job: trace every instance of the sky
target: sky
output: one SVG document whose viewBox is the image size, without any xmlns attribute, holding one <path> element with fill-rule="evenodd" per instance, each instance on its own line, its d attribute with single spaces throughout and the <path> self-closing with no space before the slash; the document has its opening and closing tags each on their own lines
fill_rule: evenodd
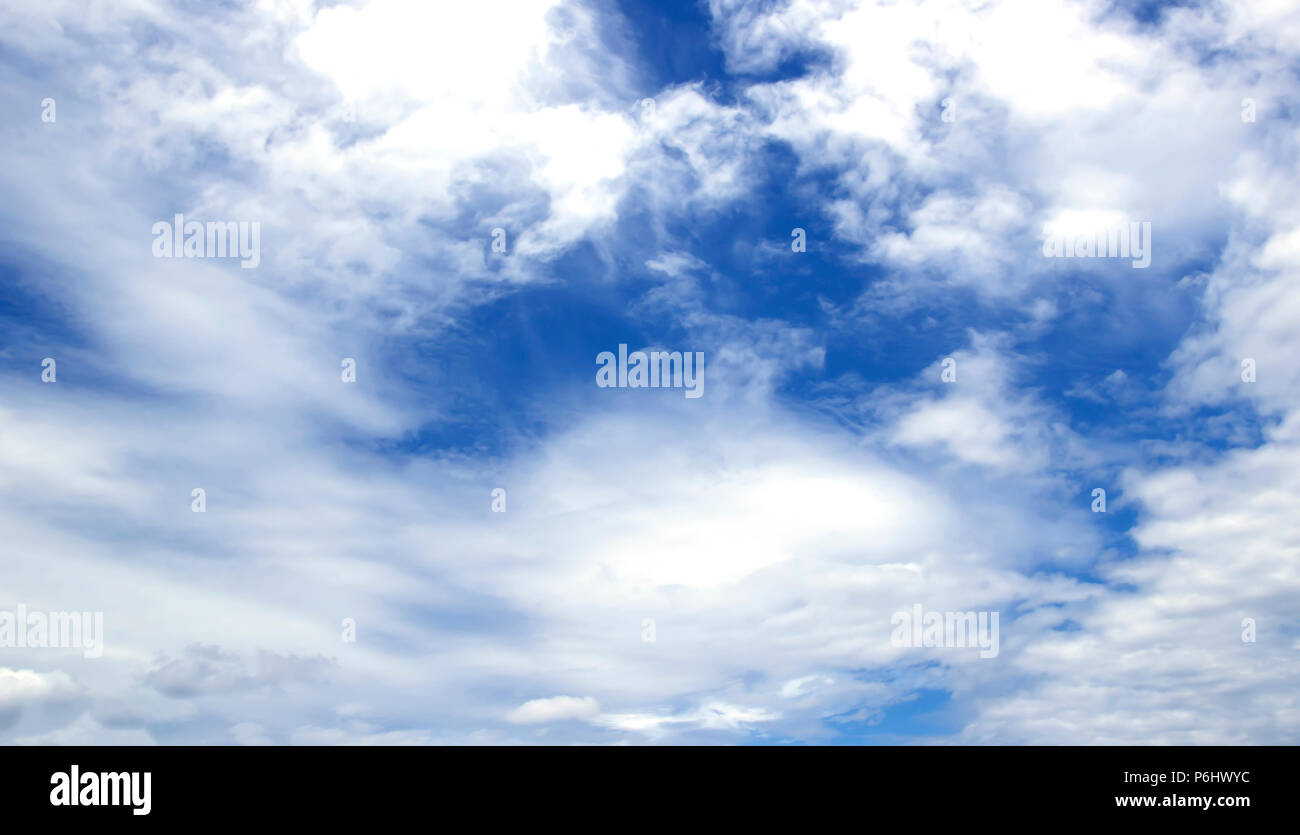
<svg viewBox="0 0 1300 835">
<path fill-rule="evenodd" d="M 426 3 L 406 0 L 86 3 L 0 1 L 0 613 L 102 613 L 102 652 L 0 642 L 0 742 L 27 744 L 1268 744 L 1300 743 L 1300 9 L 1288 0 L 1200 3 L 980 0 Z M 998 647 L 899 645 L 894 618 L 913 609 L 998 614 Z M 695 388 L 599 386 L 602 351 L 702 354 Z M 257 257 L 160 257 L 158 223 L 256 223 Z M 1145 226 L 1149 257 L 1047 257 L 1050 242 Z"/>
</svg>

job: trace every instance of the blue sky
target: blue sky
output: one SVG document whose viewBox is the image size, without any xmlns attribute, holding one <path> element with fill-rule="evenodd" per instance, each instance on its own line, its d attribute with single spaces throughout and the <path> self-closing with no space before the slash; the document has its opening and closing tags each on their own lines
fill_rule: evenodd
<svg viewBox="0 0 1300 835">
<path fill-rule="evenodd" d="M 87 13 L 75 3 L 4 3 L 0 265 L 0 610 L 103 611 L 105 651 L 0 646 L 0 740 L 37 743 L 590 743 L 594 744 L 1273 743 L 1298 740 L 1300 422 L 1297 53 L 1300 17 L 1284 3 L 916 2 L 476 3 L 465 9 L 389 0 L 217 4 L 142 2 Z M 704 353 L 703 393 L 596 386 L 597 355 L 619 348 Z M 175 216 L 260 224 L 260 260 L 153 257 L 151 227 Z M 1000 612 L 1000 651 L 894 645 L 890 617 L 919 603 L 928 611 Z M 1132 222 L 1152 224 L 1150 267 L 1117 258 L 1044 258 L 1045 234 L 1081 235 Z M 1106 490 L 1106 513 L 1091 511 L 1093 489 Z"/>
</svg>

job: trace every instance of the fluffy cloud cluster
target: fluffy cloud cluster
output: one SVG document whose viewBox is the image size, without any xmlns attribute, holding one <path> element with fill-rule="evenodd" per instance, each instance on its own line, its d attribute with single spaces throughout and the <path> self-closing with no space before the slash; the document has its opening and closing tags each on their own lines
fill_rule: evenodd
<svg viewBox="0 0 1300 835">
<path fill-rule="evenodd" d="M 1298 738 L 1295 508 L 1300 457 L 1297 147 L 1282 70 L 1295 60 L 1297 15 L 1267 3 L 1171 9 L 1145 22 L 1098 2 L 710 3 L 712 31 L 729 72 L 727 89 L 696 79 L 649 89 L 636 33 L 616 13 L 583 3 L 264 2 L 239 9 L 34 3 L 7 9 L 0 101 L 13 114 L 54 95 L 59 120 L 9 123 L 0 175 L 10 336 L 0 343 L 0 568 L 9 605 L 105 612 L 105 657 L 0 648 L 0 739 L 22 742 L 418 743 L 814 741 L 894 729 L 891 712 L 931 692 L 947 693 L 946 728 L 906 738 L 992 742 L 1274 742 Z M 608 331 L 637 348 L 707 346 L 707 397 L 605 397 L 559 325 L 494 332 L 477 318 L 508 304 L 627 319 Z M 1041 227 L 1114 217 L 1153 221 L 1157 256 L 1149 273 L 1041 257 Z M 261 268 L 151 258 L 149 226 L 173 215 L 262 222 Z M 1154 373 L 1099 362 L 1086 380 L 1042 384 L 1057 325 L 1086 336 L 1101 309 L 1125 331 L 1161 335 Z M 919 603 L 934 611 L 1000 611 L 1000 655 L 891 644 L 891 614 Z M 515 381 L 447 370 L 495 338 L 577 369 L 506 416 Z M 845 300 L 812 286 L 785 307 L 770 300 L 801 275 L 785 260 L 790 226 L 806 227 L 844 276 L 870 269 L 871 280 Z M 877 380 L 839 361 L 883 330 L 902 332 L 979 311 L 947 344 L 920 341 Z M 800 215 L 708 245 L 700 232 L 770 203 L 772 154 L 788 154 Z M 1087 491 L 1102 477 L 1132 524 L 1127 552 L 1088 509 Z M 510 435 L 502 447 L 438 436 L 453 421 Z M 757 264 L 754 276 L 728 273 L 719 250 Z M 358 358 L 358 384 L 339 383 L 339 358 Z M 39 382 L 41 357 L 58 356 L 58 383 Z M 1071 411 L 1072 401 L 1110 410 L 1090 423 Z M 508 489 L 508 512 L 492 513 L 492 488 Z M 190 512 L 192 487 L 207 490 L 207 512 Z M 1241 359 L 1256 360 L 1258 382 L 1241 381 Z M 506 230 L 507 254 L 489 248 L 495 228 Z M 1257 122 L 1241 120 L 1243 97 L 1257 102 Z M 340 640 L 343 618 L 356 622 L 356 643 Z"/>
</svg>

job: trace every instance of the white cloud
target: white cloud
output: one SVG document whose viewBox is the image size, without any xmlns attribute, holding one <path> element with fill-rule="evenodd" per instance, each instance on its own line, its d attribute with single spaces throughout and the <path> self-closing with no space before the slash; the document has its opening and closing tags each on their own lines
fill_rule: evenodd
<svg viewBox="0 0 1300 835">
<path fill-rule="evenodd" d="M 509 723 L 528 725 L 575 719 L 589 719 L 598 715 L 600 711 L 599 703 L 595 699 L 587 697 L 558 696 L 531 700 L 506 714 L 505 718 Z"/>
<path fill-rule="evenodd" d="M 1244 128 L 1238 101 L 1253 68 L 1285 65 L 1285 13 L 1172 11 L 1162 31 L 1100 16 L 1100 5 L 874 4 L 855 11 L 816 2 L 781 7 L 713 6 L 730 67 L 763 73 L 796 53 L 834 53 L 827 71 L 743 88 L 720 105 L 700 83 L 655 93 L 645 119 L 634 105 L 641 92 L 626 61 L 602 46 L 595 9 L 575 4 L 470 4 L 448 12 L 384 0 L 314 11 L 310 4 L 261 4 L 272 26 L 239 11 L 211 11 L 210 27 L 151 5 L 95 8 L 43 3 L 19 14 L 5 45 L 30 55 L 61 54 L 60 132 L 15 129 L 0 187 L 38 200 L 4 201 L 7 240 L 40 269 L 24 289 L 68 314 L 84 343 L 60 353 L 61 383 L 43 389 L 18 356 L 0 381 L 0 524 L 7 591 L 35 607 L 104 610 L 109 642 L 102 663 L 28 655 L 20 669 L 0 669 L 0 733 L 6 740 L 371 743 L 828 739 L 841 721 L 874 721 L 922 688 L 947 689 L 972 719 L 961 738 L 980 741 L 1271 741 L 1297 734 L 1289 605 L 1295 594 L 1295 156 L 1286 132 L 1268 122 Z M 1041 261 L 1040 220 L 1157 219 L 1158 246 L 1195 255 L 1197 242 L 1232 220 L 1230 247 L 1205 281 L 1205 321 L 1171 359 L 1170 405 L 1254 403 L 1275 420 L 1260 449 L 1166 470 L 1134 468 L 1124 490 L 1147 513 L 1136 532 L 1143 553 L 1127 561 L 1100 558 L 1102 539 L 1077 494 L 1077 469 L 1115 458 L 1023 387 L 1024 363 L 1007 338 L 971 335 L 968 346 L 940 347 L 919 377 L 854 394 L 843 425 L 814 408 L 793 410 L 779 388 L 794 372 L 827 367 L 827 340 L 811 327 L 710 306 L 713 269 L 669 234 L 667 218 L 750 199 L 758 154 L 773 139 L 791 143 L 805 172 L 832 170 L 836 185 L 821 203 L 839 235 L 890 270 L 883 285 L 916 293 L 915 273 L 975 288 L 984 300 L 1031 301 L 1034 325 L 1044 328 L 1067 304 Z M 453 407 L 434 387 L 404 388 L 401 369 L 384 366 L 393 342 L 442 351 L 467 307 L 544 277 L 540 262 L 603 234 L 634 190 L 648 209 L 645 234 L 661 246 L 639 260 L 662 282 L 639 298 L 634 314 L 664 315 L 695 345 L 706 346 L 708 395 L 700 401 L 616 399 L 629 392 L 548 391 L 540 410 L 564 410 L 564 418 L 491 460 L 474 452 L 385 457 L 388 445 Z M 161 263 L 147 254 L 149 223 L 176 210 L 192 215 L 263 218 L 264 266 L 251 276 L 209 264 Z M 890 614 L 915 603 L 939 611 L 1003 610 L 1003 653 L 992 662 L 975 655 L 891 646 Z M 15 71 L 0 86 L 6 103 L 39 101 L 41 83 Z M 1198 64 L 1195 43 L 1252 50 L 1244 64 Z M 516 257 L 489 260 L 486 231 L 507 227 Z M 360 383 L 340 394 L 338 359 L 360 357 Z M 1253 390 L 1233 383 L 1240 354 L 1260 360 Z M 1258 617 L 1263 637 L 1255 648 L 1239 645 L 1240 617 Z M 142 18 L 169 36 L 146 45 L 129 40 Z M 490 514 L 491 485 L 510 486 L 510 512 Z M 957 358 L 958 383 L 939 382 L 939 357 Z M 191 514 L 188 491 L 208 489 L 208 513 Z M 1257 83 L 1263 113 L 1284 82 Z M 360 625 L 357 644 L 339 640 L 342 618 Z M 939 101 L 953 95 L 958 119 L 940 122 Z M 1068 572 L 1097 567 L 1105 583 L 1079 580 Z M 122 50 L 88 51 L 75 33 Z M 642 620 L 656 621 L 657 641 L 641 640 Z M 890 681 L 865 681 L 859 672 L 888 669 Z"/>
<path fill-rule="evenodd" d="M 1296 570 L 1300 532 L 1294 508 L 1300 500 L 1300 434 L 1293 418 L 1259 449 L 1232 452 L 1219 462 L 1128 474 L 1124 489 L 1146 511 L 1134 534 L 1142 554 L 1101 566 L 1108 581 L 1132 588 L 1062 612 L 1077 621 L 1078 630 L 1042 634 L 1015 659 L 1016 670 L 1039 683 L 1025 691 L 981 699 L 978 715 L 963 734 L 970 742 L 1119 744 L 1139 740 L 1153 744 L 1262 744 L 1294 738 L 1300 730 L 1300 713 L 1294 698 L 1300 679 L 1295 662 L 1296 600 L 1300 598 L 1300 575 Z M 1243 641 L 1247 617 L 1255 622 L 1255 641 Z"/>
<path fill-rule="evenodd" d="M 1017 302 L 1030 291 L 1061 292 L 1060 266 L 1041 257 L 1042 225 L 1088 214 L 1155 222 L 1157 271 L 1205 257 L 1229 211 L 1218 195 L 1222 175 L 1243 152 L 1242 90 L 1266 102 L 1284 95 L 1282 88 L 1250 68 L 1285 64 L 1283 57 L 1252 49 L 1267 18 L 1236 9 L 1225 21 L 1207 10 L 1169 10 L 1163 26 L 1142 27 L 1111 4 L 1060 0 L 981 4 L 935 1 L 852 4 L 798 0 L 762 7 L 717 2 L 711 5 L 729 61 L 737 66 L 770 71 L 793 54 L 829 53 L 833 60 L 798 78 L 752 84 L 745 92 L 769 135 L 792 144 L 806 169 L 835 170 L 838 187 L 823 197 L 837 237 L 860 246 L 863 259 L 949 283 L 971 286 L 994 302 Z M 1217 48 L 1252 51 L 1251 61 L 1205 63 L 1198 58 L 1207 39 Z M 934 288 L 914 281 L 892 285 L 898 293 L 917 296 Z M 1068 268 L 1093 272 L 1097 264 L 1073 262 Z M 1099 280 L 1117 283 L 1101 269 Z"/>
</svg>

